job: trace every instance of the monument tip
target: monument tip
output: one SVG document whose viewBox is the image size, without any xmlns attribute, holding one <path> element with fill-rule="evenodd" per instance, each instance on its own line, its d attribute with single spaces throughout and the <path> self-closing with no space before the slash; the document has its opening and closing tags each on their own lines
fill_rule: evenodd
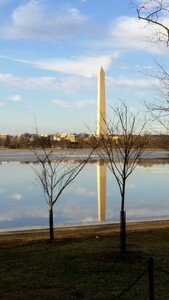
<svg viewBox="0 0 169 300">
<path fill-rule="evenodd" d="M 104 70 L 102 66 L 101 65 L 100 72 L 104 72 Z"/>
</svg>

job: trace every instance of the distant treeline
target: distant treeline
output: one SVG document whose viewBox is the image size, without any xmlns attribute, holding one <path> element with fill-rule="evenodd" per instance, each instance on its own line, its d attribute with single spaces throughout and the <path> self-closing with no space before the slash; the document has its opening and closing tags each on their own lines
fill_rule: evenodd
<svg viewBox="0 0 169 300">
<path fill-rule="evenodd" d="M 22 134 L 24 135 L 15 136 L 11 136 L 7 135 L 2 137 L 0 137 L 0 148 L 15 149 L 24 149 L 39 148 L 42 144 L 44 147 L 51 148 L 80 148 L 80 149 L 93 147 L 96 143 L 98 139 L 96 136 L 87 134 L 82 134 L 77 135 L 75 140 L 73 141 L 70 140 L 65 138 L 61 139 L 53 139 L 53 137 L 49 135 L 47 136 L 39 136 L 35 134 L 34 135 L 26 134 Z M 163 149 L 168 150 L 169 148 L 169 135 L 150 135 L 148 138 L 148 143 L 147 148 L 152 149 Z M 112 137 L 112 139 L 116 136 L 110 136 L 110 140 Z M 116 137 L 116 138 L 120 139 L 120 136 Z M 140 138 L 142 138 L 141 135 Z"/>
</svg>

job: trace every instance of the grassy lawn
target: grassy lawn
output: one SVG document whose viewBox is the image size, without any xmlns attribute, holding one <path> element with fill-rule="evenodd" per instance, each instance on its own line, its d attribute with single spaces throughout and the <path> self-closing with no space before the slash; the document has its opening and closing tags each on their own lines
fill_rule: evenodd
<svg viewBox="0 0 169 300">
<path fill-rule="evenodd" d="M 155 299 L 165 300 L 169 298 L 169 274 L 159 271 L 158 268 L 169 272 L 169 229 L 155 229 L 144 231 L 128 232 L 127 239 L 127 253 L 123 256 L 119 251 L 119 233 L 117 232 L 106 234 L 101 233 L 97 239 L 95 235 L 69 238 L 57 239 L 52 243 L 47 240 L 9 241 L 0 242 L 0 299 L 44 299 L 92 299 L 107 300 L 112 299 L 131 284 L 135 278 L 139 276 L 147 267 L 148 257 L 153 256 L 156 269 L 155 272 Z M 130 289 L 118 299 L 125 300 L 131 299 L 144 300 L 148 300 L 148 272 Z"/>
</svg>

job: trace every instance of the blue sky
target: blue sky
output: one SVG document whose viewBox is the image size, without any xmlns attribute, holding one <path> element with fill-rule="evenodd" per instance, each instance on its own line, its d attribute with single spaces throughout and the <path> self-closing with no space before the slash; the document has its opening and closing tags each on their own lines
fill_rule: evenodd
<svg viewBox="0 0 169 300">
<path fill-rule="evenodd" d="M 136 19 L 136 11 L 130 0 L 104 0 L 0 0 L 0 115 L 1 123 L 0 132 L 14 134 L 35 131 L 35 116 L 38 124 L 39 131 L 43 133 L 68 132 L 88 132 L 87 126 L 94 132 L 96 125 L 97 91 L 97 77 L 101 64 L 106 72 L 106 89 L 108 112 L 110 107 L 116 104 L 121 100 L 126 101 L 130 106 L 132 110 L 140 109 L 144 101 L 154 101 L 157 97 L 154 91 L 158 85 L 158 81 L 144 74 L 148 72 L 152 72 L 156 69 L 155 60 L 167 68 L 168 50 L 165 46 L 152 42 L 152 38 L 155 28 Z"/>
</svg>

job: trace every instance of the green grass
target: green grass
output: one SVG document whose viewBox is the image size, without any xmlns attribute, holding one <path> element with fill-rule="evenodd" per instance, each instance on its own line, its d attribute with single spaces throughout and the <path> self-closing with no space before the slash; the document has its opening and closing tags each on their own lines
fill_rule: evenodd
<svg viewBox="0 0 169 300">
<path fill-rule="evenodd" d="M 169 229 L 156 229 L 154 230 L 138 232 L 129 232 L 127 236 L 127 252 L 123 256 L 119 251 L 119 233 L 113 233 L 112 236 L 108 235 L 102 235 L 97 240 L 95 236 L 69 239 L 63 239 L 56 240 L 52 243 L 46 240 L 22 242 L 1 242 L 0 257 L 0 299 L 32 299 L 60 299 L 90 299 L 107 300 L 112 299 L 128 286 L 137 276 L 147 268 L 148 257 L 153 256 L 156 268 L 169 271 Z M 125 300 L 134 299 L 132 300 L 148 300 L 148 274 L 146 273 L 135 286 L 118 299 Z M 155 299 L 162 300 L 169 299 L 169 275 L 155 270 Z"/>
</svg>

